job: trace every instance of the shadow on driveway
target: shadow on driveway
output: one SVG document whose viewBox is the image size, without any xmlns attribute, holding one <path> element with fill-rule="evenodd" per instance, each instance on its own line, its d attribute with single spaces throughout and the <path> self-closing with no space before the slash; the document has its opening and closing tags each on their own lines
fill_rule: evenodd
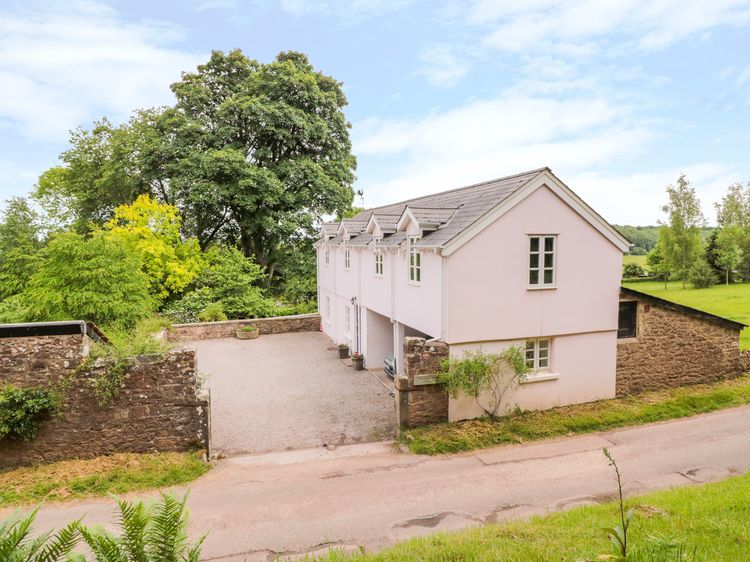
<svg viewBox="0 0 750 562">
<path fill-rule="evenodd" d="M 395 404 L 387 389 L 368 371 L 355 372 L 340 361 L 327 336 L 318 332 L 305 332 L 262 336 L 256 340 L 220 339 L 196 341 L 186 344 L 197 350 L 198 370 L 206 377 L 211 393 L 211 438 L 212 454 L 232 455 L 347 444 L 391 439 L 395 434 Z"/>
</svg>

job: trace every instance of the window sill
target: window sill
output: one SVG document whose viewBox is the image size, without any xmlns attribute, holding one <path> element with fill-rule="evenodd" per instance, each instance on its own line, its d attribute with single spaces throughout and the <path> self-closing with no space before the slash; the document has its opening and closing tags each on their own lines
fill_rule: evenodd
<svg viewBox="0 0 750 562">
<path fill-rule="evenodd" d="M 623 343 L 623 344 L 630 343 L 634 343 L 639 341 L 638 336 L 633 336 L 635 337 L 626 337 L 622 338 L 618 337 L 617 342 L 618 344 Z"/>
<path fill-rule="evenodd" d="M 526 377 L 520 381 L 520 384 L 530 384 L 540 382 L 557 380 L 559 378 L 559 374 L 555 373 L 544 372 L 544 373 L 533 374 Z"/>
<path fill-rule="evenodd" d="M 408 285 L 417 287 L 421 286 L 421 282 L 409 281 L 408 280 Z"/>
<path fill-rule="evenodd" d="M 558 289 L 556 285 L 549 285 L 547 286 L 528 286 L 527 289 L 529 291 L 553 290 L 554 290 Z"/>
</svg>

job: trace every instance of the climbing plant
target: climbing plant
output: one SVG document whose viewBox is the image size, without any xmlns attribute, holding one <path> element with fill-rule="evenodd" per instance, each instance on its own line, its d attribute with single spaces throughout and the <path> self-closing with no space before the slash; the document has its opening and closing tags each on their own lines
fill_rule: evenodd
<svg viewBox="0 0 750 562">
<path fill-rule="evenodd" d="M 498 417 L 503 398 L 509 390 L 515 386 L 525 377 L 529 370 L 526 364 L 522 348 L 513 345 L 498 354 L 488 354 L 481 349 L 465 353 L 462 359 L 448 359 L 444 361 L 437 376 L 438 381 L 444 384 L 449 395 L 454 399 L 464 395 L 472 397 L 476 403 L 490 418 L 494 419 Z"/>
</svg>

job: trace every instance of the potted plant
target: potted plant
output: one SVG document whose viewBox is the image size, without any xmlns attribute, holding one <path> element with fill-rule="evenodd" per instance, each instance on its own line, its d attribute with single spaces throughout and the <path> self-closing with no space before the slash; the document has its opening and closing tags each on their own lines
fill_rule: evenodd
<svg viewBox="0 0 750 562">
<path fill-rule="evenodd" d="M 345 359 L 349 357 L 349 353 L 350 349 L 348 344 L 343 344 L 343 343 L 338 345 L 339 358 L 341 359 Z"/>
<path fill-rule="evenodd" d="M 364 357 L 360 352 L 355 352 L 352 356 L 352 361 L 353 367 L 355 371 L 359 371 L 363 370 L 364 366 Z"/>
<path fill-rule="evenodd" d="M 236 337 L 239 339 L 257 339 L 259 336 L 259 332 L 257 327 L 250 325 L 246 326 L 242 326 L 236 330 Z"/>
</svg>

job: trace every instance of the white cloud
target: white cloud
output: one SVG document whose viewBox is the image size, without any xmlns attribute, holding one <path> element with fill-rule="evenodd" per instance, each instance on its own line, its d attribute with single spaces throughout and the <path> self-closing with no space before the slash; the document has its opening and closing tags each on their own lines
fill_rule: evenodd
<svg viewBox="0 0 750 562">
<path fill-rule="evenodd" d="M 725 194 L 727 187 L 740 179 L 737 173 L 729 166 L 720 162 L 701 162 L 680 168 L 660 169 L 630 174 L 619 175 L 603 172 L 583 172 L 564 179 L 566 183 L 603 216 L 611 222 L 617 224 L 652 225 L 665 218 L 659 209 L 666 201 L 666 186 L 675 183 L 680 174 L 685 173 L 701 201 L 703 212 L 710 224 L 715 224 L 716 216 L 714 205 Z"/>
<path fill-rule="evenodd" d="M 510 92 L 493 99 L 473 101 L 457 109 L 439 112 L 415 120 L 390 120 L 370 119 L 354 124 L 354 149 L 357 154 L 367 157 L 384 157 L 402 164 L 389 170 L 390 177 L 373 178 L 361 184 L 368 196 L 368 204 L 379 204 L 548 165 L 559 171 L 578 172 L 617 160 L 631 159 L 652 136 L 650 130 L 632 117 L 627 109 L 612 104 L 602 98 L 581 96 L 568 99 L 556 99 L 544 97 L 527 97 Z"/>
<path fill-rule="evenodd" d="M 345 22 L 358 22 L 364 19 L 390 12 L 399 10 L 411 4 L 414 0 L 279 0 L 280 7 L 285 12 L 298 16 L 317 13 L 329 16 L 334 16 Z"/>
<path fill-rule="evenodd" d="M 490 31 L 485 40 L 487 45 L 508 51 L 521 52 L 531 48 L 553 44 L 572 46 L 604 40 L 606 35 L 627 39 L 637 47 L 648 50 L 662 48 L 690 37 L 705 38 L 705 33 L 718 26 L 740 27 L 750 22 L 750 2 L 746 0 L 652 0 L 645 2 L 638 0 L 538 0 L 518 1 L 496 0 L 476 0 L 468 12 L 467 22 L 472 25 L 485 27 Z M 584 51 L 591 52 L 590 46 Z"/>
<path fill-rule="evenodd" d="M 645 163 L 661 134 L 655 123 L 639 120 L 634 110 L 604 97 L 580 93 L 565 99 L 516 93 L 515 89 L 493 99 L 473 101 L 457 109 L 437 111 L 418 119 L 396 120 L 368 119 L 354 125 L 354 150 L 360 156 L 396 165 L 384 166 L 358 184 L 365 191 L 368 207 L 388 203 L 541 167 L 548 166 L 608 220 L 614 223 L 653 224 L 660 218 L 667 184 L 674 182 L 681 172 L 685 172 L 696 188 L 708 220 L 715 220 L 713 203 L 719 200 L 728 185 L 741 179 L 732 168 L 720 162 L 684 163 L 684 168 L 668 167 L 653 169 Z M 632 168 L 635 161 L 644 172 L 621 172 Z"/>
<path fill-rule="evenodd" d="M 179 79 L 181 71 L 194 69 L 206 56 L 198 56 L 169 46 L 182 37 L 180 28 L 152 21 L 126 22 L 111 8 L 96 2 L 79 1 L 68 3 L 33 2 L 0 8 L 0 108 L 0 120 L 6 127 L 15 128 L 27 137 L 48 141 L 59 141 L 67 139 L 67 131 L 105 114 L 117 121 L 125 119 L 133 109 L 169 103 L 173 98 L 168 85 Z"/>
<path fill-rule="evenodd" d="M 449 86 L 454 84 L 464 76 L 469 70 L 471 66 L 465 54 L 457 53 L 452 49 L 446 45 L 436 45 L 423 52 L 421 56 L 424 66 L 419 72 L 427 77 L 430 84 L 440 86 Z"/>
</svg>

